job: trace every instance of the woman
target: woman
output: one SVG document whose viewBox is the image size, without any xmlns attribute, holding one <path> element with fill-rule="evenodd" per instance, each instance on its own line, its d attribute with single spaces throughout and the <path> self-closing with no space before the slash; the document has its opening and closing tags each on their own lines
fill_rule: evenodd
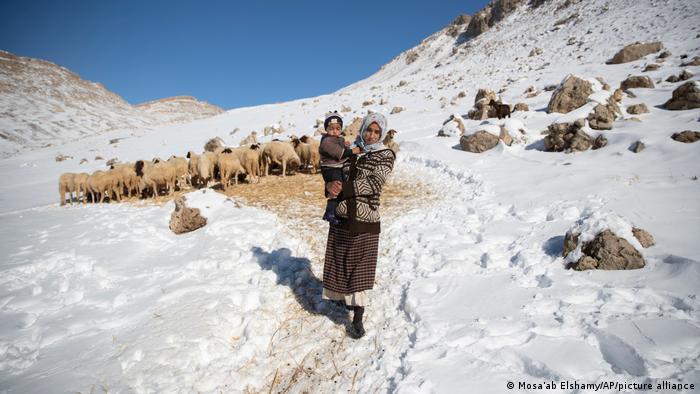
<svg viewBox="0 0 700 394">
<path fill-rule="evenodd" d="M 394 152 L 383 145 L 381 139 L 387 126 L 386 117 L 377 113 L 373 113 L 365 117 L 354 145 L 359 147 L 365 152 L 346 161 L 343 167 L 344 181 L 329 182 L 326 187 L 331 195 L 339 195 L 339 202 L 335 212 L 340 221 L 339 225 L 330 224 L 323 273 L 323 298 L 344 301 L 347 307 L 354 312 L 352 324 L 348 326 L 348 334 L 353 338 L 361 338 L 365 332 L 362 321 L 364 309 L 368 302 L 366 291 L 373 288 L 378 252 L 378 244 L 380 229 L 380 218 L 378 212 L 381 190 L 388 176 L 392 171 L 395 158 Z"/>
</svg>

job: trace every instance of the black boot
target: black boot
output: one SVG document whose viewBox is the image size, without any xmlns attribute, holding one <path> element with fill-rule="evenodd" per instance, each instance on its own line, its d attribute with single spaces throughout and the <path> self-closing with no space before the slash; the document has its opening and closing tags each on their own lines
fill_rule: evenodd
<svg viewBox="0 0 700 394">
<path fill-rule="evenodd" d="M 353 320 L 349 326 L 347 332 L 350 337 L 354 339 L 359 339 L 365 335 L 365 330 L 363 326 L 362 319 L 363 319 L 364 307 L 360 306 L 353 306 L 354 313 Z"/>
</svg>

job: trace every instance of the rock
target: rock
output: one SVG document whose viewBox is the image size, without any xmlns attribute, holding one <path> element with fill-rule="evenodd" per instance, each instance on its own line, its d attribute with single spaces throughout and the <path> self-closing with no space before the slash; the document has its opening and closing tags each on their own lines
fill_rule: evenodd
<svg viewBox="0 0 700 394">
<path fill-rule="evenodd" d="M 617 102 L 621 102 L 621 101 L 623 97 L 624 93 L 621 89 L 616 89 L 613 94 L 613 99 Z"/>
<path fill-rule="evenodd" d="M 471 20 L 471 16 L 465 14 L 461 14 L 447 26 L 447 34 L 452 37 L 456 37 L 462 32 L 464 25 L 468 24 Z"/>
<path fill-rule="evenodd" d="M 626 46 L 619 51 L 606 63 L 609 64 L 616 64 L 625 63 L 637 60 L 652 53 L 659 52 L 663 48 L 663 44 L 661 42 L 643 43 L 638 42 Z"/>
<path fill-rule="evenodd" d="M 101 156 L 97 155 L 96 157 L 95 155 L 94 161 L 100 160 L 104 160 L 105 159 Z"/>
<path fill-rule="evenodd" d="M 665 80 L 668 82 L 675 83 L 680 81 L 679 77 L 675 75 L 671 75 Z"/>
<path fill-rule="evenodd" d="M 578 241 L 578 234 L 575 234 L 571 232 L 567 232 L 565 236 L 562 256 L 565 257 L 572 251 L 576 249 Z"/>
<path fill-rule="evenodd" d="M 105 163 L 108 167 L 114 164 L 118 163 L 118 158 L 113 158 L 109 160 Z"/>
<path fill-rule="evenodd" d="M 611 270 L 622 270 L 639 269 L 645 267 L 645 261 L 641 254 L 624 238 L 619 237 L 609 230 L 604 230 L 596 235 L 594 239 L 581 245 L 584 256 L 577 261 L 573 267 L 576 270 L 596 269 Z"/>
<path fill-rule="evenodd" d="M 365 100 L 367 101 L 363 101 L 362 104 L 363 107 L 375 104 L 375 101 L 373 100 Z"/>
<path fill-rule="evenodd" d="M 84 158 L 82 158 L 79 163 L 80 164 L 82 165 L 83 164 L 88 162 L 88 159 Z"/>
<path fill-rule="evenodd" d="M 492 3 L 492 10 L 491 12 L 492 16 L 490 25 L 505 18 L 505 16 L 509 14 L 517 8 L 524 0 L 497 0 Z"/>
<path fill-rule="evenodd" d="M 347 113 L 352 111 L 351 107 L 343 105 L 341 107 L 341 112 L 346 113 Z"/>
<path fill-rule="evenodd" d="M 542 49 L 538 47 L 534 47 L 529 54 L 529 57 L 533 57 L 542 54 Z"/>
<path fill-rule="evenodd" d="M 442 123 L 443 127 L 438 131 L 438 136 L 452 136 L 461 135 L 465 132 L 465 127 L 461 116 L 453 113 L 447 120 Z"/>
<path fill-rule="evenodd" d="M 507 146 L 511 146 L 513 141 L 513 139 L 510 135 L 507 130 L 504 126 L 500 126 L 500 130 L 499 139 L 501 139 Z"/>
<path fill-rule="evenodd" d="M 611 130 L 613 123 L 616 118 L 616 114 L 620 112 L 619 108 L 613 99 L 609 99 L 607 105 L 598 104 L 588 116 L 587 119 L 591 128 L 597 130 Z"/>
<path fill-rule="evenodd" d="M 486 131 L 478 131 L 473 134 L 467 135 L 463 135 L 460 139 L 460 145 L 462 150 L 474 153 L 481 153 L 496 147 L 500 138 Z"/>
<path fill-rule="evenodd" d="M 659 69 L 661 65 L 653 63 L 652 64 L 648 64 L 643 70 L 643 72 L 655 71 Z"/>
<path fill-rule="evenodd" d="M 639 140 L 632 144 L 632 145 L 630 148 L 631 151 L 635 153 L 638 153 L 645 149 L 645 145 L 640 141 Z"/>
<path fill-rule="evenodd" d="M 626 79 L 620 84 L 620 89 L 625 91 L 631 88 L 654 88 L 654 84 L 652 80 L 647 76 L 631 76 Z"/>
<path fill-rule="evenodd" d="M 402 87 L 407 85 L 409 83 L 405 80 L 401 80 L 398 85 L 398 87 Z"/>
<path fill-rule="evenodd" d="M 596 150 L 606 146 L 608 142 L 607 138 L 601 134 L 599 134 L 595 139 L 593 142 L 592 147 L 593 150 Z"/>
<path fill-rule="evenodd" d="M 601 77 L 596 77 L 596 81 L 597 80 L 601 83 L 603 90 L 610 91 L 611 89 L 610 85 Z"/>
<path fill-rule="evenodd" d="M 682 67 L 691 66 L 699 66 L 700 64 L 700 56 L 695 56 L 692 61 L 688 62 L 682 63 L 681 64 Z"/>
<path fill-rule="evenodd" d="M 634 237 L 639 241 L 643 248 L 647 248 L 654 245 L 655 243 L 653 236 L 650 233 L 643 229 L 635 227 L 633 227 L 632 230 Z"/>
<path fill-rule="evenodd" d="M 363 119 L 363 118 L 359 117 L 355 117 L 351 123 L 346 126 L 341 134 L 345 137 L 346 141 L 347 139 L 352 143 L 359 132 Z"/>
<path fill-rule="evenodd" d="M 488 30 L 491 24 L 491 6 L 487 6 L 476 13 L 472 18 L 467 28 L 466 34 L 470 37 L 476 37 L 481 34 Z"/>
<path fill-rule="evenodd" d="M 499 101 L 498 98 L 497 94 L 493 91 L 488 89 L 480 88 L 482 89 L 479 89 L 475 97 L 474 102 L 475 106 L 480 100 L 485 99 L 488 101 L 492 100 L 497 101 Z"/>
<path fill-rule="evenodd" d="M 558 88 L 552 95 L 547 107 L 547 113 L 557 112 L 562 113 L 567 113 L 582 106 L 586 103 L 588 97 L 592 92 L 591 83 L 587 81 L 570 74 L 565 79 Z"/>
<path fill-rule="evenodd" d="M 175 202 L 175 209 L 171 215 L 169 228 L 176 234 L 180 234 L 193 231 L 206 225 L 207 219 L 201 216 L 199 208 L 190 208 L 185 205 L 185 197 L 183 196 L 173 201 Z"/>
<path fill-rule="evenodd" d="M 515 105 L 513 111 L 529 111 L 529 107 L 527 104 L 523 103 L 518 103 L 516 104 Z"/>
<path fill-rule="evenodd" d="M 109 144 L 114 144 L 118 143 L 121 138 L 114 138 L 116 139 L 111 139 L 109 140 Z"/>
<path fill-rule="evenodd" d="M 544 91 L 554 91 L 557 87 L 557 85 L 553 85 L 554 84 L 550 85 L 546 85 L 544 88 Z"/>
<path fill-rule="evenodd" d="M 642 120 L 636 117 L 631 117 L 625 120 L 630 121 L 636 122 L 641 124 Z"/>
<path fill-rule="evenodd" d="M 224 146 L 223 141 L 222 139 L 218 137 L 214 137 L 205 143 L 204 147 L 204 151 L 214 152 L 215 150 Z"/>
<path fill-rule="evenodd" d="M 685 110 L 689 109 L 700 108 L 700 83 L 696 81 L 688 81 L 683 84 L 674 90 L 672 94 L 672 98 L 662 105 L 663 107 L 669 110 Z"/>
<path fill-rule="evenodd" d="M 632 105 L 627 107 L 626 111 L 630 114 L 638 114 L 649 113 L 649 111 L 645 103 L 641 103 L 639 104 Z"/>
<path fill-rule="evenodd" d="M 700 139 L 700 132 L 688 130 L 686 130 L 679 133 L 675 133 L 670 137 L 674 140 L 679 142 L 688 143 L 693 143 Z"/>
<path fill-rule="evenodd" d="M 678 79 L 684 81 L 689 79 L 693 77 L 695 75 L 685 70 L 684 69 L 681 73 L 680 75 L 679 73 Z"/>
<path fill-rule="evenodd" d="M 58 153 L 55 157 L 55 161 L 58 162 L 64 161 L 66 160 L 73 159 L 73 157 L 68 155 L 65 155 L 61 153 Z"/>
<path fill-rule="evenodd" d="M 671 56 L 671 52 L 667 50 L 665 50 L 659 54 L 658 58 L 666 58 L 670 56 Z"/>
<path fill-rule="evenodd" d="M 405 108 L 398 106 L 394 106 L 396 107 L 393 107 L 390 113 L 391 114 L 397 114 L 403 111 L 404 109 Z"/>
<path fill-rule="evenodd" d="M 584 151 L 589 149 L 592 145 L 593 139 L 581 129 L 580 123 L 578 120 L 577 123 L 561 123 L 548 126 L 548 134 L 544 139 L 545 151 L 554 152 L 561 152 Z"/>
<path fill-rule="evenodd" d="M 416 61 L 418 59 L 419 55 L 417 51 L 413 50 L 410 50 L 412 51 L 407 52 L 405 60 L 405 62 L 408 66 L 409 65 Z"/>
</svg>

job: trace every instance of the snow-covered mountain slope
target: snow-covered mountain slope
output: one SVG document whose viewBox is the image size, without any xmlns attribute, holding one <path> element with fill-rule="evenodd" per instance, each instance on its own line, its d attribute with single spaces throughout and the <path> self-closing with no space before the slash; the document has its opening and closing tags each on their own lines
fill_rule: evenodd
<svg viewBox="0 0 700 394">
<path fill-rule="evenodd" d="M 191 96 L 176 96 L 152 101 L 136 105 L 137 108 L 154 117 L 161 123 L 182 123 L 213 116 L 223 113 L 223 109 L 217 106 L 198 100 Z"/>
<path fill-rule="evenodd" d="M 215 115 L 224 111 L 220 108 L 187 96 L 159 100 L 134 107 L 99 83 L 84 80 L 68 69 L 44 60 L 16 56 L 6 51 L 0 51 L 0 108 L 2 112 L 0 119 L 0 157 L 6 157 L 27 149 L 33 149 L 45 146 L 56 146 L 63 143 L 117 129 L 141 129 L 169 123 L 190 121 Z"/>
<path fill-rule="evenodd" d="M 700 130 L 700 109 L 669 111 L 660 107 L 680 84 L 664 81 L 686 69 L 697 77 L 700 67 L 680 65 L 700 54 L 700 10 L 692 0 L 592 1 L 549 0 L 536 7 L 524 2 L 472 40 L 448 29 L 399 56 L 373 76 L 332 94 L 288 102 L 232 110 L 211 118 L 149 130 L 122 129 L 0 160 L 0 217 L 5 224 L 0 245 L 0 388 L 12 392 L 75 391 L 168 392 L 267 391 L 458 392 L 503 393 L 508 382 L 572 384 L 619 383 L 700 383 L 700 249 L 696 240 L 700 223 L 699 142 L 686 145 L 669 138 L 675 131 Z M 366 315 L 367 336 L 358 342 L 348 339 L 337 319 L 342 310 L 319 300 L 322 260 L 283 217 L 198 191 L 187 197 L 211 220 L 207 227 L 177 238 L 166 229 L 172 204 L 107 204 L 59 208 L 56 189 L 59 173 L 105 169 L 97 155 L 127 161 L 201 150 L 206 140 L 217 135 L 233 146 L 255 129 L 262 142 L 289 134 L 311 134 L 316 120 L 329 110 L 345 108 L 346 123 L 371 109 L 388 114 L 395 105 L 406 109 L 387 118 L 401 145 L 391 181 L 435 190 L 421 202 L 410 200 L 384 209 L 376 285 Z M 551 94 L 543 87 L 560 82 L 569 72 L 590 80 L 600 76 L 615 89 L 629 74 L 651 76 L 655 88 L 633 88 L 621 101 L 622 114 L 608 131 L 584 130 L 609 139 L 605 148 L 568 154 L 542 151 L 542 132 L 552 123 L 586 117 L 594 102 L 568 114 L 545 112 Z M 657 244 L 641 251 L 648 265 L 633 271 L 568 271 L 562 256 L 564 233 L 578 222 L 594 227 L 608 217 L 649 230 Z M 531 110 L 511 114 L 511 119 L 463 120 L 467 129 L 516 125 L 524 130 L 523 142 L 477 154 L 459 150 L 459 137 L 435 137 L 443 122 L 451 113 L 466 114 L 479 87 L 499 91 L 505 103 L 525 102 Z M 659 40 L 671 54 L 655 71 L 641 72 L 647 63 L 656 63 L 656 54 L 626 64 L 605 64 L 624 44 Z M 644 102 L 651 112 L 633 117 L 624 108 Z M 261 130 L 275 123 L 284 127 L 284 134 L 262 136 Z M 315 244 L 325 244 L 324 228 L 312 233 Z M 279 198 L 294 213 L 302 201 Z M 634 154 L 629 145 L 639 140 L 647 147 Z M 410 65 L 404 61 L 411 50 L 419 54 Z M 74 157 L 60 162 L 53 160 L 58 152 Z M 540 93 L 528 98 L 524 92 L 531 85 Z M 568 385 L 556 392 L 586 392 Z"/>
</svg>

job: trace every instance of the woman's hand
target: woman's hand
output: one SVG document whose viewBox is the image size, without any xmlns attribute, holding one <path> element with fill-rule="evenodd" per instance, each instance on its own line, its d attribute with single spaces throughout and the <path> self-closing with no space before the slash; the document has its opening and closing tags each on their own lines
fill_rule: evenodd
<svg viewBox="0 0 700 394">
<path fill-rule="evenodd" d="M 326 189 L 328 192 L 330 197 L 334 198 L 338 196 L 342 190 L 342 182 L 338 181 L 333 181 L 326 184 Z"/>
</svg>

